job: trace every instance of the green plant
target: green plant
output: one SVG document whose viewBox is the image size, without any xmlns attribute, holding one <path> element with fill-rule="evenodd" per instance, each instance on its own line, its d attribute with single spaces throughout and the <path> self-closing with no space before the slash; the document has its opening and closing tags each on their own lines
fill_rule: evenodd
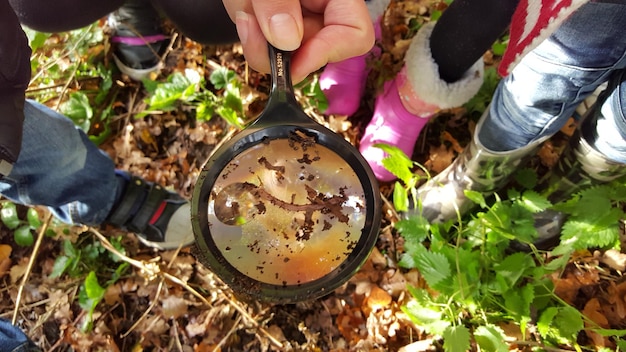
<svg viewBox="0 0 626 352">
<path fill-rule="evenodd" d="M 324 113 L 328 107 L 328 101 L 319 84 L 319 75 L 311 75 L 303 81 L 298 84 L 293 88 L 300 91 L 307 99 L 310 106 L 314 107 L 318 111 Z"/>
<path fill-rule="evenodd" d="M 618 220 L 626 214 L 621 210 L 626 200 L 626 184 L 621 180 L 579 192 L 570 200 L 553 206 L 544 196 L 530 189 L 519 190 L 512 188 L 506 189 L 506 200 L 497 195 L 489 199 L 477 192 L 466 191 L 466 195 L 477 204 L 477 210 L 460 219 L 442 224 L 430 224 L 420 216 L 413 216 L 396 223 L 395 228 L 405 239 L 404 251 L 398 265 L 407 269 L 417 268 L 427 284 L 427 288 L 410 287 L 411 300 L 402 308 L 412 320 L 433 335 L 441 337 L 445 351 L 465 351 L 474 343 L 486 351 L 508 351 L 501 323 L 513 323 L 519 327 L 521 336 L 525 336 L 529 327 L 535 326 L 539 340 L 532 343 L 542 346 L 568 345 L 580 349 L 577 343 L 578 334 L 586 328 L 607 336 L 622 336 L 625 331 L 600 328 L 556 295 L 551 275 L 561 271 L 570 260 L 575 250 L 587 248 L 611 248 L 619 245 Z M 533 215 L 546 209 L 557 209 L 566 213 L 568 218 L 563 229 L 561 244 L 546 256 L 532 245 L 537 235 Z M 381 146 L 391 156 L 382 163 L 401 180 L 394 186 L 405 190 L 394 190 L 394 204 L 404 210 L 408 206 L 407 197 L 415 194 L 418 176 L 412 176 L 412 169 L 417 165 L 400 151 L 389 146 Z M 532 170 L 525 169 L 517 175 L 518 182 L 529 188 L 534 187 L 537 179 Z M 527 253 L 511 251 L 513 241 L 528 245 L 531 251 Z M 412 204 L 416 204 L 417 200 L 413 195 Z"/>
<path fill-rule="evenodd" d="M 10 201 L 2 201 L 2 208 L 0 211 L 0 219 L 7 228 L 14 231 L 14 239 L 16 243 L 21 246 L 33 246 L 34 240 L 33 231 L 37 230 L 42 225 L 42 221 L 39 216 L 38 212 L 33 208 L 28 208 L 24 219 L 20 219 L 16 204 Z"/>
<path fill-rule="evenodd" d="M 127 262 L 121 261 L 118 257 L 107 250 L 94 237 L 84 233 L 75 244 L 68 240 L 63 240 L 62 255 L 56 257 L 50 277 L 56 278 L 66 274 L 74 278 L 84 278 L 80 287 L 78 298 L 79 305 L 86 313 L 86 317 L 81 328 L 84 332 L 90 330 L 93 325 L 93 314 L 98 304 L 102 301 L 106 289 L 120 279 L 129 266 Z M 110 238 L 112 245 L 122 253 L 126 253 L 121 241 L 121 237 Z M 104 285 L 100 285 L 99 279 L 105 280 Z"/>
<path fill-rule="evenodd" d="M 159 82 L 144 80 L 144 85 L 150 94 L 146 100 L 148 104 L 148 110 L 136 116 L 142 117 L 156 110 L 163 111 L 170 111 L 175 110 L 182 106 L 189 107 L 195 110 L 196 119 L 200 121 L 207 121 L 217 114 L 223 118 L 230 124 L 239 128 L 243 128 L 244 118 L 243 105 L 240 93 L 241 84 L 234 71 L 222 67 L 212 72 L 210 76 L 210 81 L 215 88 L 222 91 L 222 96 L 217 95 L 205 87 L 204 78 L 192 70 L 186 70 L 184 74 L 180 72 L 175 72 L 167 77 L 166 82 Z"/>
</svg>

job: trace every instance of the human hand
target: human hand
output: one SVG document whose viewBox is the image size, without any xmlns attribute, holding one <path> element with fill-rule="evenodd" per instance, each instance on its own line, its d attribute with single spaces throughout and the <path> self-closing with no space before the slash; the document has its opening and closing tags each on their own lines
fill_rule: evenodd
<svg viewBox="0 0 626 352">
<path fill-rule="evenodd" d="M 374 44 L 374 29 L 364 0 L 222 0 L 231 18 L 235 22 L 245 56 L 251 67 L 258 71 L 267 73 L 270 69 L 267 42 L 279 49 L 294 52 L 292 56 L 292 78 L 294 82 L 300 82 L 308 75 L 330 62 L 336 62 L 367 53 Z"/>
</svg>

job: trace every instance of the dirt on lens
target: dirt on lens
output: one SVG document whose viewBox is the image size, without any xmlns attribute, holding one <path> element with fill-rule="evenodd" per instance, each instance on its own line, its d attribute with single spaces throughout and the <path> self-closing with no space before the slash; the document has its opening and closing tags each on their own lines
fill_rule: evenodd
<svg viewBox="0 0 626 352">
<path fill-rule="evenodd" d="M 260 143 L 243 152 L 227 165 L 218 177 L 209 200 L 209 225 L 215 242 L 228 262 L 240 271 L 255 280 L 274 285 L 297 285 L 321 278 L 338 267 L 348 256 L 359 240 L 366 219 L 364 191 L 355 172 L 338 154 L 297 132 L 290 138 L 277 139 Z"/>
</svg>

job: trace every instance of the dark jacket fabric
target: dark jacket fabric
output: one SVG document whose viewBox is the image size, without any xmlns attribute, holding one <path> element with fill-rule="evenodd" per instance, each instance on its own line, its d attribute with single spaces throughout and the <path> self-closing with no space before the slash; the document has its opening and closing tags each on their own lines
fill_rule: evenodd
<svg viewBox="0 0 626 352">
<path fill-rule="evenodd" d="M 25 98 L 25 92 L 31 76 L 30 59 L 31 51 L 28 41 L 12 8 L 7 0 L 0 0 L 0 179 L 6 171 L 11 169 L 6 166 L 15 163 L 19 155 L 21 145 L 24 114 L 23 110 Z"/>
</svg>

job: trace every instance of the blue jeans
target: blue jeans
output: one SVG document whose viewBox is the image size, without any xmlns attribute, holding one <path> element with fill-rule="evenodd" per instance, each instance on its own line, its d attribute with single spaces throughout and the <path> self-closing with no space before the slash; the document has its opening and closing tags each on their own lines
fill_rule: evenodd
<svg viewBox="0 0 626 352">
<path fill-rule="evenodd" d="M 626 84 L 624 80 L 626 64 L 626 5 L 594 2 L 584 5 L 567 19 L 559 29 L 521 60 L 511 73 L 501 81 L 493 97 L 488 116 L 479 134 L 479 139 L 485 147 L 494 151 L 508 151 L 520 148 L 532 142 L 551 136 L 560 130 L 579 104 L 605 82 L 609 83 L 608 97 L 601 108 L 602 115 L 596 126 L 597 141 L 592 145 L 608 159 L 620 163 L 626 163 Z"/>
<path fill-rule="evenodd" d="M 0 351 L 5 352 L 32 352 L 41 351 L 24 333 L 21 329 L 13 325 L 8 321 L 0 318 Z"/>
<path fill-rule="evenodd" d="M 25 118 L 21 153 L 10 175 L 0 181 L 0 193 L 5 197 L 17 203 L 28 205 L 41 205 L 49 207 L 55 216 L 64 222 L 72 224 L 99 225 L 104 222 L 125 184 L 124 178 L 116 176 L 114 163 L 109 157 L 90 141 L 83 131 L 77 128 L 71 120 L 49 108 L 33 101 L 27 100 L 24 108 Z"/>
</svg>

